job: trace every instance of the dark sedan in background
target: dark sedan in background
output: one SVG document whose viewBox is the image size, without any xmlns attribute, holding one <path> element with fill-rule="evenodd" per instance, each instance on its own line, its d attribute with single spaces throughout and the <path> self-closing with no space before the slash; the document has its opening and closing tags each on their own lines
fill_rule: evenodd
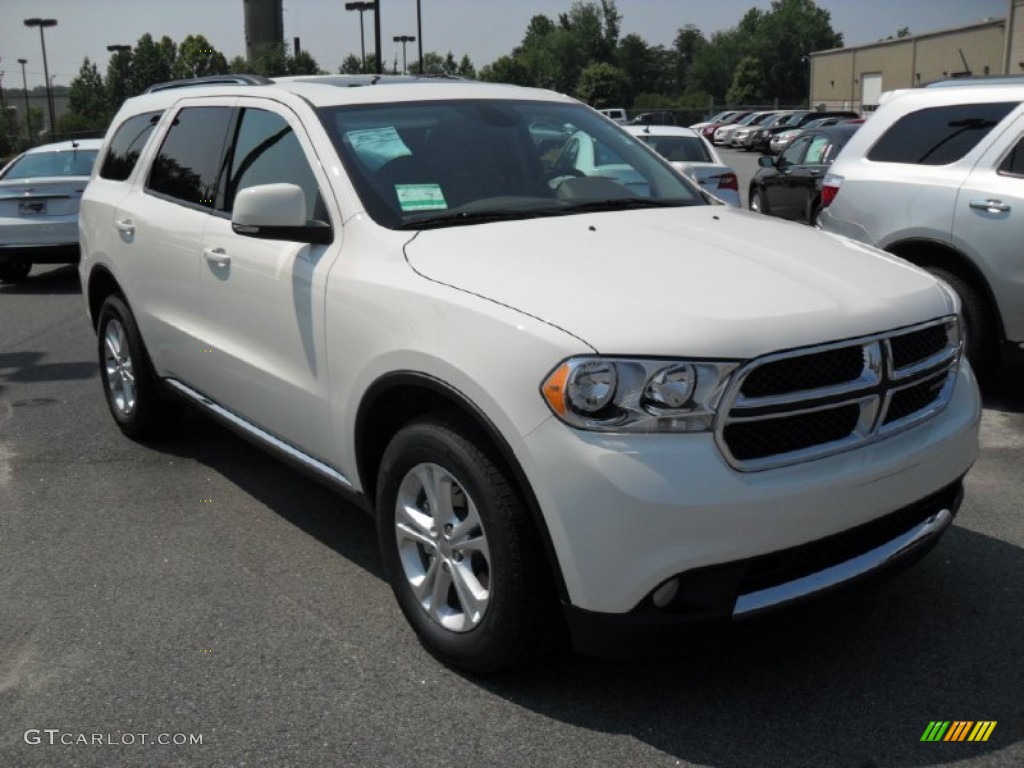
<svg viewBox="0 0 1024 768">
<path fill-rule="evenodd" d="M 845 123 L 808 130 L 798 136 L 777 158 L 762 156 L 759 161 L 761 167 L 751 182 L 748 193 L 748 202 L 751 210 L 813 225 L 822 207 L 822 181 L 829 166 L 859 127 L 860 123 Z"/>
<path fill-rule="evenodd" d="M 777 122 L 770 127 L 764 127 L 756 133 L 751 141 L 752 148 L 763 153 L 768 153 L 772 138 L 780 132 L 795 128 L 800 128 L 815 120 L 828 117 L 836 117 L 848 119 L 852 119 L 861 117 L 856 112 L 839 110 L 825 111 L 802 110 L 793 112 L 786 118 Z"/>
</svg>

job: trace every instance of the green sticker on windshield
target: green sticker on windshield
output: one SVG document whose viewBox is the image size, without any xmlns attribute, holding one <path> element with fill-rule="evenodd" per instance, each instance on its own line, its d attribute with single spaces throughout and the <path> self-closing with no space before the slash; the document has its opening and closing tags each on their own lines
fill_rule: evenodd
<svg viewBox="0 0 1024 768">
<path fill-rule="evenodd" d="M 395 189 L 401 209 L 405 211 L 417 211 L 446 209 L 448 207 L 439 184 L 397 184 Z"/>
</svg>

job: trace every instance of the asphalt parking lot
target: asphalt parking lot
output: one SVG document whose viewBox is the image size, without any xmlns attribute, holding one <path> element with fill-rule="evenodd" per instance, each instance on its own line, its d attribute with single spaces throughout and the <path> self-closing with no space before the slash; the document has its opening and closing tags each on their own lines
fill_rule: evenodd
<svg viewBox="0 0 1024 768">
<path fill-rule="evenodd" d="M 1024 370 L 1008 368 L 986 398 L 980 458 L 967 479 L 967 499 L 952 529 L 927 559 L 886 585 L 695 640 L 662 658 L 612 663 L 565 654 L 498 680 L 475 680 L 440 667 L 418 646 L 384 582 L 371 520 L 318 485 L 195 414 L 188 413 L 178 435 L 160 444 L 141 445 L 123 438 L 105 409 L 76 271 L 68 267 L 47 269 L 25 284 L 0 290 L 0 766 L 449 766 L 717 766 L 728 768 L 816 766 L 1018 766 L 1024 763 L 1024 487 Z M 933 719 L 998 721 L 986 743 L 921 743 L 922 732 Z M 756 155 L 725 151 L 725 157 L 741 174 Z"/>
</svg>

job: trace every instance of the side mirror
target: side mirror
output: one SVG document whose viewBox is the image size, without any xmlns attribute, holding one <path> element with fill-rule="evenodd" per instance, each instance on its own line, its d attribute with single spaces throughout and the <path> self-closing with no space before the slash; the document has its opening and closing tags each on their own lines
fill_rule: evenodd
<svg viewBox="0 0 1024 768">
<path fill-rule="evenodd" d="M 760 167 L 773 167 L 775 164 L 775 158 L 769 155 L 763 155 L 759 157 L 758 163 Z"/>
<path fill-rule="evenodd" d="M 283 240 L 327 245 L 333 241 L 333 231 L 329 225 L 318 222 L 309 222 L 306 218 L 306 203 L 304 191 L 297 185 L 286 183 L 275 183 L 246 188 L 238 192 L 235 198 L 232 215 L 232 228 L 237 234 L 261 239 Z"/>
</svg>

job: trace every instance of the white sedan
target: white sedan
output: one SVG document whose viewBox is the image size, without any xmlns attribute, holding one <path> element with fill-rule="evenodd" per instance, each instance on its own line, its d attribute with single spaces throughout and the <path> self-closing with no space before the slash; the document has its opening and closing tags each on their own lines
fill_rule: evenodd
<svg viewBox="0 0 1024 768">
<path fill-rule="evenodd" d="M 35 147 L 16 157 L 0 171 L 0 282 L 19 282 L 27 277 L 33 263 L 76 263 L 79 257 L 78 218 L 80 199 L 101 145 L 102 139 L 83 139 Z"/>
<path fill-rule="evenodd" d="M 708 141 L 690 128 L 670 126 L 627 126 L 626 131 L 647 144 L 670 163 L 674 168 L 697 183 L 701 188 L 730 205 L 741 207 L 737 176 L 734 169 L 724 164 L 715 150 Z"/>
</svg>

